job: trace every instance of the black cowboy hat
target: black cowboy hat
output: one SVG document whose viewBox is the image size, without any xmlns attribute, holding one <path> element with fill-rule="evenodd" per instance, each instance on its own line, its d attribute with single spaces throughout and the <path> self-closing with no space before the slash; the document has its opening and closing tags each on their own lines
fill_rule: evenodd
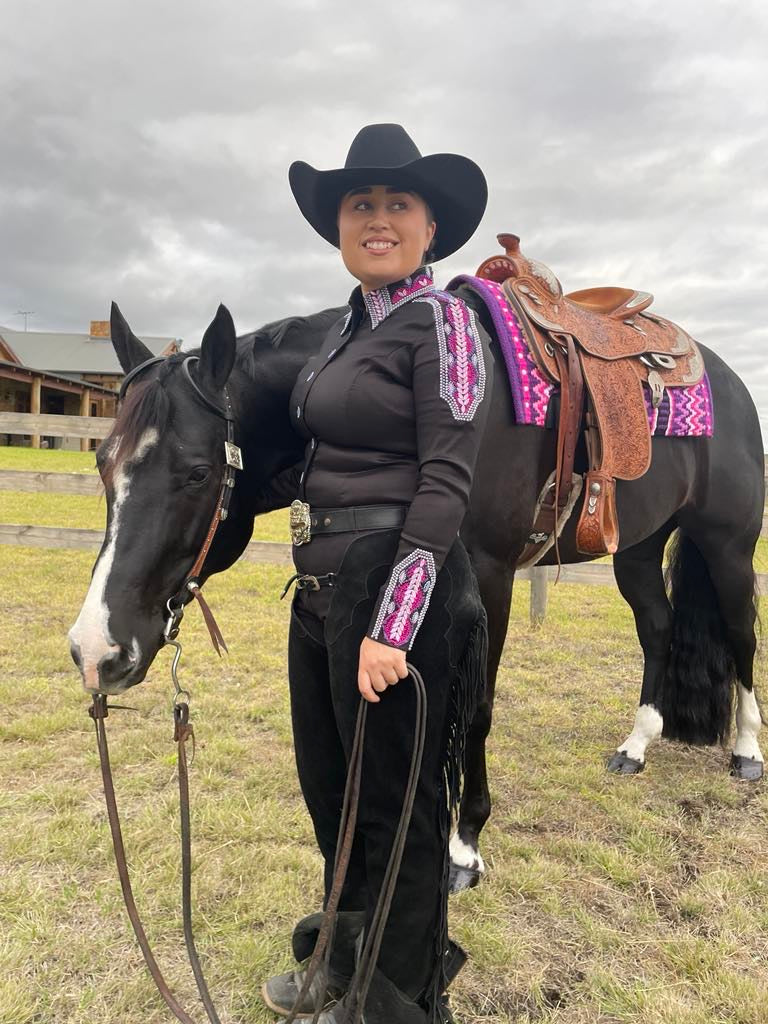
<svg viewBox="0 0 768 1024">
<path fill-rule="evenodd" d="M 455 252 L 472 236 L 483 215 L 487 200 L 487 183 L 482 171 L 472 160 L 456 154 L 436 154 L 423 156 L 403 127 L 397 124 L 377 124 L 363 127 L 353 141 L 343 168 L 319 172 L 304 161 L 294 161 L 289 170 L 290 187 L 303 215 L 321 236 L 335 246 L 340 246 L 337 220 L 339 203 L 344 194 L 356 186 L 390 185 L 416 192 L 431 206 L 438 227 L 432 248 L 433 260 L 441 259 Z"/>
</svg>

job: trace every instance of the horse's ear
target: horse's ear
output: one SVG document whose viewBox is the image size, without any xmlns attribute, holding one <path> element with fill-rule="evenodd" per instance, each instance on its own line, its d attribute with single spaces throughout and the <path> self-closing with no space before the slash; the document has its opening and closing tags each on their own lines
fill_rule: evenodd
<svg viewBox="0 0 768 1024">
<path fill-rule="evenodd" d="M 234 364 L 236 352 L 236 336 L 234 323 L 230 311 L 221 303 L 213 320 L 206 331 L 202 342 L 198 372 L 201 383 L 208 386 L 210 390 L 217 392 L 222 389 L 229 377 Z"/>
<path fill-rule="evenodd" d="M 110 318 L 111 330 L 111 340 L 122 369 L 127 373 L 140 364 L 153 357 L 153 353 L 133 333 L 114 300 L 111 305 L 111 314 Z"/>
</svg>

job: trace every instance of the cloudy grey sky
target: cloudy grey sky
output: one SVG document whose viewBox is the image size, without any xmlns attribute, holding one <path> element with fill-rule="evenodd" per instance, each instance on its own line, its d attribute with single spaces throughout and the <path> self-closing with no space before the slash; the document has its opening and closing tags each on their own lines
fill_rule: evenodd
<svg viewBox="0 0 768 1024">
<path fill-rule="evenodd" d="M 491 191 L 487 214 L 472 241 L 436 269 L 439 284 L 496 251 L 498 230 L 520 234 L 524 251 L 550 263 L 568 290 L 595 284 L 629 285 L 655 292 L 657 309 L 721 353 L 750 386 L 768 437 L 768 333 L 765 304 L 768 255 L 768 6 L 761 0 L 643 0 L 549 0 L 395 2 L 192 0 L 3 0 L 0 39 L 0 324 L 19 328 L 18 309 L 35 310 L 29 329 L 85 330 L 116 298 L 137 332 L 198 339 L 220 300 L 230 306 L 240 332 L 281 316 L 343 303 L 352 285 L 337 254 L 302 220 L 287 186 L 287 167 L 297 157 L 321 168 L 341 166 L 354 133 L 365 123 L 394 120 L 404 124 L 424 153 L 451 151 L 470 155 L 485 169 Z"/>
</svg>

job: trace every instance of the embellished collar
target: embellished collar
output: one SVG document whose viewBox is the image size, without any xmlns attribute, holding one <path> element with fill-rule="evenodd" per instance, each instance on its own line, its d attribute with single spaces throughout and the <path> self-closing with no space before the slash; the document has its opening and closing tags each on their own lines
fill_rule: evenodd
<svg viewBox="0 0 768 1024">
<path fill-rule="evenodd" d="M 367 310 L 373 331 L 395 310 L 414 298 L 435 290 L 432 269 L 427 266 L 420 268 L 408 277 L 363 294 L 360 285 L 354 289 L 349 300 L 350 310 L 342 327 L 341 334 L 346 333 L 350 326 L 357 326 Z"/>
</svg>

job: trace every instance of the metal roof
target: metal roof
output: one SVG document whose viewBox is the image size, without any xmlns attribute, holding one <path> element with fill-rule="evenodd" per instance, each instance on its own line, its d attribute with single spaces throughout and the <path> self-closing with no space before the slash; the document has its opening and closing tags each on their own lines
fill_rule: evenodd
<svg viewBox="0 0 768 1024">
<path fill-rule="evenodd" d="M 0 326 L 0 336 L 18 359 L 21 365 L 34 369 L 63 374 L 98 373 L 113 373 L 119 375 L 123 373 L 109 338 L 94 338 L 87 334 L 11 330 Z M 140 338 L 154 355 L 159 355 L 173 342 L 180 346 L 180 340 L 168 337 L 145 337 Z"/>
</svg>

